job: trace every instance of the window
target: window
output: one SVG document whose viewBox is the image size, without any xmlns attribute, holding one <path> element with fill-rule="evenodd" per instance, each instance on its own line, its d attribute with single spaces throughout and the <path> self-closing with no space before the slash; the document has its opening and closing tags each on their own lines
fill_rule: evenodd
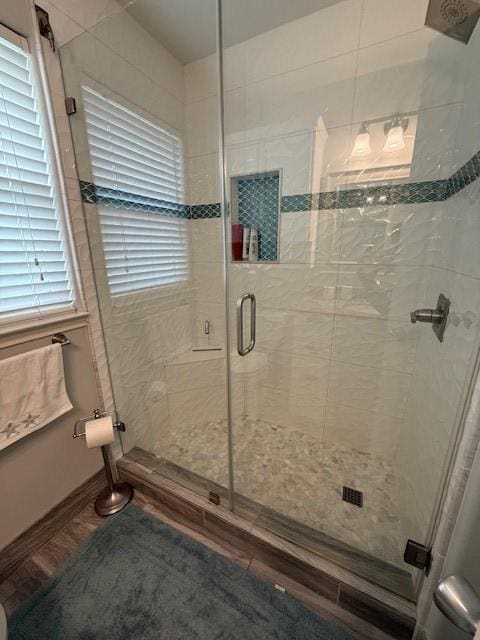
<svg viewBox="0 0 480 640">
<path fill-rule="evenodd" d="M 99 212 L 108 283 L 112 294 L 121 294 L 137 290 L 179 283 L 188 279 L 188 251 L 186 210 L 183 193 L 184 189 L 182 143 L 178 137 L 123 106 L 87 87 L 82 87 L 92 170 Z"/>
<path fill-rule="evenodd" d="M 32 67 L 33 63 L 24 40 L 0 26 L 0 317 L 35 314 L 39 315 L 73 306 L 73 297 L 56 192 L 56 186 L 52 176 L 51 154 L 42 117 L 37 79 Z"/>
</svg>

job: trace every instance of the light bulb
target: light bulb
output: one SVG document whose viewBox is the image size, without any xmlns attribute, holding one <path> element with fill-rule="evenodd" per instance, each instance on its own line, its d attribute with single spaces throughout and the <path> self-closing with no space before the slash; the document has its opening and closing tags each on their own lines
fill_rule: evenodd
<svg viewBox="0 0 480 640">
<path fill-rule="evenodd" d="M 396 124 L 390 128 L 388 132 L 386 141 L 382 151 L 389 152 L 395 152 L 401 150 L 405 148 L 404 132 L 402 127 L 400 124 Z"/>
<path fill-rule="evenodd" d="M 370 135 L 368 130 L 368 126 L 364 123 L 360 129 L 356 137 L 355 142 L 351 154 L 352 157 L 362 157 L 371 154 Z"/>
</svg>

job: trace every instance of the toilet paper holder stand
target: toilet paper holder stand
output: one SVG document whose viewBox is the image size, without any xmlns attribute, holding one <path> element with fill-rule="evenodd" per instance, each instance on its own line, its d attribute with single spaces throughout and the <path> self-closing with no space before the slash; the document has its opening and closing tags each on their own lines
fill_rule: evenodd
<svg viewBox="0 0 480 640">
<path fill-rule="evenodd" d="M 95 510 L 98 515 L 105 516 L 112 515 L 119 512 L 130 502 L 133 497 L 134 491 L 133 486 L 126 482 L 115 482 L 114 478 L 116 474 L 115 464 L 112 459 L 110 453 L 109 445 L 103 445 L 101 448 L 107 482 L 107 486 L 97 497 L 95 501 Z M 85 431 L 80 431 L 81 426 L 90 420 L 110 416 L 112 417 L 113 427 L 119 431 L 125 432 L 125 424 L 117 419 L 117 415 L 115 411 L 102 411 L 95 409 L 93 414 L 75 421 L 74 427 L 73 438 L 81 438 L 86 436 Z"/>
</svg>

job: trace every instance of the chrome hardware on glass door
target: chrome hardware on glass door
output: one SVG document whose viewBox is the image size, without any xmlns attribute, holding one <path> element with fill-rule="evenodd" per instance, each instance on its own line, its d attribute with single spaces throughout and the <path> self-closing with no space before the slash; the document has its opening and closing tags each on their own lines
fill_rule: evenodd
<svg viewBox="0 0 480 640">
<path fill-rule="evenodd" d="M 237 351 L 240 356 L 244 356 L 251 352 L 254 349 L 256 340 L 256 299 L 254 293 L 246 293 L 237 299 Z M 250 341 L 247 347 L 244 347 L 244 324 L 243 311 L 244 303 L 249 299 L 251 303 L 250 311 L 251 309 L 250 324 Z"/>
<path fill-rule="evenodd" d="M 424 308 L 415 310 L 411 312 L 410 317 L 412 323 L 422 322 L 432 324 L 432 328 L 439 341 L 442 342 L 447 323 L 447 319 L 449 314 L 450 300 L 442 294 L 440 294 L 437 301 L 437 307 L 434 309 Z"/>
</svg>

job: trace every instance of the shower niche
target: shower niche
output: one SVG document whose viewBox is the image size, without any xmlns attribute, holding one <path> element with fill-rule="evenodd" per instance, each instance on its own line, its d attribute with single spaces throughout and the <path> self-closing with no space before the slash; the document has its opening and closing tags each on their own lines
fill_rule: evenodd
<svg viewBox="0 0 480 640">
<path fill-rule="evenodd" d="M 232 222 L 232 259 L 236 262 L 277 262 L 279 254 L 280 222 L 280 196 L 281 174 L 280 169 L 272 171 L 233 176 L 230 182 Z"/>
</svg>

